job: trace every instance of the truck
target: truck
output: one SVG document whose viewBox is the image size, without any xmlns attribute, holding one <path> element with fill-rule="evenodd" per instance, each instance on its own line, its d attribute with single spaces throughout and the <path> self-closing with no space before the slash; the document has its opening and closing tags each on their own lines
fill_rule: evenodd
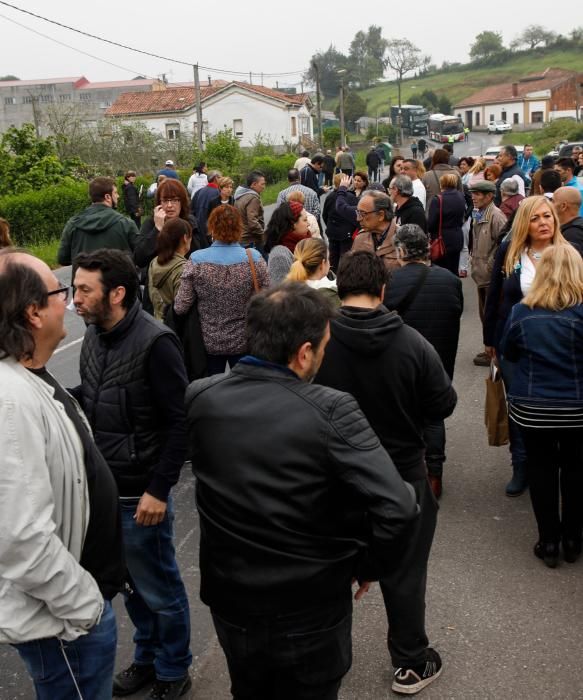
<svg viewBox="0 0 583 700">
<path fill-rule="evenodd" d="M 427 121 L 429 117 L 429 113 L 426 108 L 421 105 L 413 105 L 405 104 L 400 107 L 396 106 L 391 107 L 391 121 L 394 126 L 399 126 L 399 112 L 401 117 L 401 123 L 403 130 L 406 135 L 415 136 L 427 134 Z"/>
</svg>

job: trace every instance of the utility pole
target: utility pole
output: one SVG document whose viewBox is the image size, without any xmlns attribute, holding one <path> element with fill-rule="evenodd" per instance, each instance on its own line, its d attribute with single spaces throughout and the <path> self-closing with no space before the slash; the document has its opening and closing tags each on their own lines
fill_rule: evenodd
<svg viewBox="0 0 583 700">
<path fill-rule="evenodd" d="M 200 153 L 204 150 L 203 143 L 203 131 L 202 115 L 201 94 L 199 77 L 198 64 L 193 65 L 193 66 L 196 107 L 197 123 L 197 147 Z"/>
<path fill-rule="evenodd" d="M 342 148 L 345 144 L 345 131 L 344 108 L 344 86 L 343 77 L 341 77 L 340 90 L 340 106 L 339 110 L 340 122 L 340 139 Z"/>
<path fill-rule="evenodd" d="M 322 148 L 323 146 L 322 120 L 321 113 L 321 100 L 320 89 L 319 70 L 316 61 L 312 62 L 316 78 L 316 88 L 317 110 L 318 134 L 318 139 L 319 147 Z"/>
<path fill-rule="evenodd" d="M 263 72 L 261 72 L 261 85 L 263 88 L 264 84 L 264 79 Z"/>
<path fill-rule="evenodd" d="M 253 73 L 249 72 L 249 83 L 251 86 L 252 82 L 252 74 Z"/>
</svg>

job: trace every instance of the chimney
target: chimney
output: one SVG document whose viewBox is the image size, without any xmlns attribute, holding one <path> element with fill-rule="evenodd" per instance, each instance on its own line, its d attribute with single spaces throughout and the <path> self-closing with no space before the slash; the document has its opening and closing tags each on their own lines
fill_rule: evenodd
<svg viewBox="0 0 583 700">
<path fill-rule="evenodd" d="M 212 86 L 212 82 L 211 77 L 210 75 L 207 76 L 208 80 L 208 85 L 211 86 Z"/>
<path fill-rule="evenodd" d="M 512 97 L 516 98 L 517 96 L 518 98 L 518 84 L 519 83 L 516 82 L 512 83 Z"/>
</svg>

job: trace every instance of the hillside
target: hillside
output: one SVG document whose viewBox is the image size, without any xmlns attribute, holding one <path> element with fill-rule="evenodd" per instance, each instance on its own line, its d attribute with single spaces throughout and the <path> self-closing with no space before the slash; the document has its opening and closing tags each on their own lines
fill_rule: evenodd
<svg viewBox="0 0 583 700">
<path fill-rule="evenodd" d="M 415 95 L 427 90 L 433 90 L 439 96 L 446 95 L 454 103 L 489 85 L 512 82 L 528 74 L 543 70 L 548 67 L 576 70 L 583 72 L 583 53 L 579 51 L 554 50 L 535 50 L 532 54 L 516 56 L 503 65 L 480 68 L 468 68 L 454 71 L 433 73 L 427 76 L 407 79 L 402 82 L 402 100 L 403 104 L 416 102 Z M 388 109 L 389 101 L 393 105 L 397 104 L 397 86 L 395 82 L 387 82 L 357 93 L 367 101 L 367 116 L 373 116 Z M 334 110 L 338 107 L 338 98 L 330 98 L 324 101 L 324 108 Z"/>
</svg>

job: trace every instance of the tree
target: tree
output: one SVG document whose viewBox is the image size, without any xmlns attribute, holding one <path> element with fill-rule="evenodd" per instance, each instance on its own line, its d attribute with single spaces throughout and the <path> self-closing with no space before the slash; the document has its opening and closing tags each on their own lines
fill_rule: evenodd
<svg viewBox="0 0 583 700">
<path fill-rule="evenodd" d="M 69 164 L 61 162 L 58 157 L 53 139 L 37 137 L 34 125 L 25 123 L 21 128 L 11 127 L 3 134 L 0 143 L 0 195 L 11 194 L 17 194 L 67 182 L 72 180 Z M 77 161 L 70 165 L 78 165 Z"/>
<path fill-rule="evenodd" d="M 20 80 L 17 76 L 9 74 L 8 75 L 0 76 L 0 81 L 16 81 Z"/>
<path fill-rule="evenodd" d="M 398 103 L 400 108 L 402 103 L 401 96 L 401 86 L 404 76 L 408 73 L 423 65 L 424 58 L 420 54 L 420 50 L 408 40 L 404 39 L 392 39 L 387 42 L 385 65 L 395 71 L 398 90 Z"/>
<path fill-rule="evenodd" d="M 504 51 L 502 35 L 500 33 L 486 30 L 477 35 L 474 42 L 471 46 L 470 51 L 470 58 L 475 61 L 480 61 L 487 60 L 493 56 Z"/>
<path fill-rule="evenodd" d="M 340 127 L 333 126 L 323 128 L 323 145 L 330 148 L 334 147 L 340 144 L 341 138 L 341 132 Z"/>
<path fill-rule="evenodd" d="M 445 114 L 451 114 L 453 108 L 450 100 L 445 96 L 441 96 L 438 101 L 437 108 L 440 113 Z"/>
<path fill-rule="evenodd" d="M 338 94 L 340 85 L 340 79 L 339 70 L 346 70 L 347 72 L 344 76 L 345 81 L 347 80 L 348 72 L 348 57 L 341 53 L 331 44 L 329 48 L 323 53 L 317 53 L 313 55 L 310 61 L 310 66 L 304 75 L 304 79 L 311 84 L 315 84 L 316 80 L 316 72 L 313 64 L 316 63 L 319 71 L 320 87 L 322 94 L 326 97 L 331 97 Z"/>
<path fill-rule="evenodd" d="M 205 140 L 205 147 L 204 160 L 212 163 L 214 167 L 232 172 L 239 164 L 241 160 L 242 154 L 239 141 L 234 135 L 232 130 L 226 128 L 209 137 Z"/>
<path fill-rule="evenodd" d="M 344 101 L 344 114 L 346 121 L 354 123 L 356 120 L 365 115 L 366 111 L 367 101 L 361 97 L 358 93 L 352 91 L 348 92 L 345 92 Z M 337 117 L 339 114 L 339 106 L 336 111 Z"/>
<path fill-rule="evenodd" d="M 519 35 L 514 40 L 511 45 L 511 48 L 517 48 L 521 46 L 525 46 L 531 51 L 541 44 L 548 45 L 554 42 L 557 36 L 554 32 L 545 30 L 541 25 L 530 25 Z"/>
<path fill-rule="evenodd" d="M 384 56 L 387 46 L 387 40 L 382 37 L 382 31 L 381 27 L 374 25 L 370 25 L 366 33 L 362 31 L 357 32 L 350 46 L 349 61 L 354 73 L 354 77 L 358 80 L 360 87 L 364 88 L 368 87 L 384 74 Z"/>
<path fill-rule="evenodd" d="M 435 92 L 431 90 L 423 90 L 419 95 L 411 96 L 410 101 L 423 105 L 428 111 L 433 112 L 438 111 L 439 98 Z"/>
</svg>

